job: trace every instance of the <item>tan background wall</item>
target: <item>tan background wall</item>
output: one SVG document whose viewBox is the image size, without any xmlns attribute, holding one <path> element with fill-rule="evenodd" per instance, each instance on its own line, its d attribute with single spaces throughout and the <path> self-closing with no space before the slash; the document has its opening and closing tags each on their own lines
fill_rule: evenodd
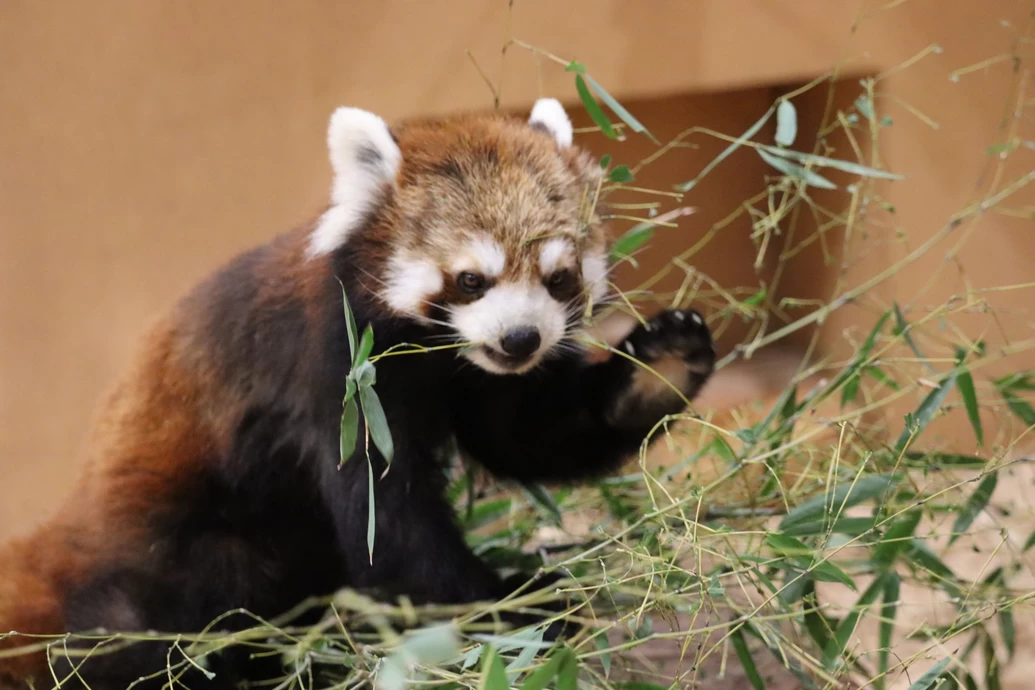
<svg viewBox="0 0 1035 690">
<path fill-rule="evenodd" d="M 972 198 L 1009 98 L 1013 75 L 1006 60 L 952 82 L 950 72 L 1004 52 L 1029 20 L 1029 1 L 915 0 L 852 25 L 886 2 L 811 0 L 720 0 L 627 2 L 596 0 L 519 0 L 510 19 L 503 2 L 288 3 L 266 0 L 246 3 L 113 0 L 62 4 L 5 0 L 0 12 L 0 536 L 38 521 L 69 487 L 76 468 L 76 453 L 97 397 L 123 364 L 139 330 L 188 286 L 238 250 L 263 240 L 319 209 L 329 184 L 323 137 L 330 110 L 343 102 L 374 110 L 389 118 L 491 106 L 490 94 L 463 51 L 469 48 L 493 79 L 498 79 L 500 47 L 508 30 L 525 41 L 578 60 L 663 138 L 695 124 L 738 135 L 761 115 L 784 86 L 804 83 L 843 61 L 849 74 L 877 74 L 937 42 L 944 50 L 887 79 L 885 88 L 939 123 L 934 130 L 889 97 L 877 104 L 896 119 L 881 147 L 884 164 L 909 177 L 887 191 L 897 213 L 887 219 L 887 235 L 866 237 L 866 260 L 851 267 L 846 284 L 859 284 L 922 243 Z M 938 304 L 965 286 L 959 265 L 973 288 L 1031 281 L 1035 242 L 1031 221 L 988 214 L 882 286 L 880 294 L 908 303 L 938 270 L 938 281 L 916 303 Z M 766 166 L 743 150 L 686 197 L 702 210 L 658 242 L 647 266 L 684 247 L 765 185 Z M 503 106 L 524 109 L 541 93 L 573 101 L 571 76 L 512 47 L 503 80 Z M 723 230 L 696 262 L 726 285 L 753 283 L 748 223 L 743 219 Z M 991 347 L 1032 336 L 1029 289 L 984 295 L 1012 316 L 995 324 L 988 314 L 974 314 L 967 325 L 974 334 L 985 332 Z M 722 147 L 702 135 L 692 139 L 701 148 L 674 152 L 644 175 L 659 185 L 692 178 Z M 865 331 L 875 315 L 871 304 L 840 311 L 824 324 L 824 349 L 844 352 L 843 329 Z M 785 295 L 822 294 L 835 275 L 812 259 L 785 280 Z M 588 134 L 584 141 L 631 163 L 650 150 L 643 141 L 614 145 Z M 975 234 L 956 263 L 944 263 L 945 252 L 971 228 Z M 822 105 L 798 103 L 805 119 Z M 1033 203 L 1030 193 L 1014 206 Z"/>
</svg>

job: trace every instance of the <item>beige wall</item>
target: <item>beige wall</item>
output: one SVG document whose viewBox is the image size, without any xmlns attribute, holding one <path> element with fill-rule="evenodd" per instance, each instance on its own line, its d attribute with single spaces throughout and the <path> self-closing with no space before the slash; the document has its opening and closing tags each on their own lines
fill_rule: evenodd
<svg viewBox="0 0 1035 690">
<path fill-rule="evenodd" d="M 499 48 L 510 26 L 515 36 L 583 62 L 650 126 L 667 135 L 697 123 L 737 135 L 764 112 L 781 86 L 808 81 L 843 60 L 852 74 L 875 74 L 938 42 L 944 51 L 887 79 L 885 88 L 939 122 L 935 131 L 888 98 L 879 103 L 895 120 L 881 148 L 884 163 L 909 177 L 887 191 L 897 209 L 884 234 L 867 237 L 866 258 L 847 273 L 847 285 L 858 284 L 919 245 L 971 199 L 997 133 L 1014 75 L 1004 61 L 952 83 L 949 72 L 1003 52 L 1027 23 L 1030 1 L 915 0 L 869 18 L 853 33 L 852 22 L 885 3 L 823 0 L 518 1 L 510 21 L 503 3 L 460 1 L 362 3 L 257 1 L 248 3 L 115 0 L 61 4 L 8 0 L 0 7 L 0 536 L 33 522 L 66 491 L 76 470 L 76 452 L 98 394 L 117 373 L 144 324 L 198 278 L 235 252 L 303 219 L 321 205 L 329 182 L 323 137 L 327 115 L 339 103 L 357 104 L 391 117 L 491 106 L 490 93 L 463 53 L 469 47 L 493 79 L 499 77 Z M 916 304 L 939 304 L 969 283 L 976 288 L 1031 281 L 1035 245 L 1030 221 L 996 215 L 981 217 L 880 288 L 907 304 L 936 272 L 941 276 Z M 764 184 L 767 171 L 750 152 L 740 152 L 685 199 L 702 211 L 684 223 L 673 244 L 681 248 Z M 995 323 L 987 313 L 966 317 L 970 333 L 985 332 L 991 346 L 1031 335 L 1031 289 L 985 294 L 1010 317 Z M 746 220 L 724 229 L 699 264 L 729 286 L 752 280 Z M 502 92 L 505 107 L 525 107 L 541 92 L 534 60 L 514 46 L 509 53 Z M 657 184 L 690 179 L 721 147 L 706 137 L 694 137 L 701 149 L 674 153 L 650 173 Z M 843 349 L 842 330 L 851 324 L 865 331 L 875 306 L 836 313 L 824 326 L 827 350 Z M 833 279 L 813 258 L 784 282 L 788 294 L 809 296 Z M 572 99 L 571 76 L 542 61 L 542 93 Z M 974 227 L 956 263 L 944 263 L 945 251 Z M 642 141 L 609 149 L 620 159 L 640 157 Z M 673 249 L 659 244 L 654 261 Z"/>
</svg>

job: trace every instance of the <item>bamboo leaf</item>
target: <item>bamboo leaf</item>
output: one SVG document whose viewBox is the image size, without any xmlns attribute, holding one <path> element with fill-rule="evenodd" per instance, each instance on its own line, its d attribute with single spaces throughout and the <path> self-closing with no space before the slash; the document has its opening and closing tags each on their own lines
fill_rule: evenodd
<svg viewBox="0 0 1035 690">
<path fill-rule="evenodd" d="M 358 409 L 355 398 L 351 398 L 345 404 L 343 410 L 340 427 L 340 463 L 343 464 L 351 458 L 355 451 L 358 439 L 359 428 Z"/>
<path fill-rule="evenodd" d="M 651 239 L 654 233 L 655 225 L 648 222 L 637 224 L 628 230 L 612 244 L 610 253 L 612 261 L 617 261 L 630 256 L 638 249 Z"/>
<path fill-rule="evenodd" d="M 634 181 L 634 177 L 627 165 L 618 165 L 609 172 L 608 179 L 610 182 L 623 183 Z"/>
<path fill-rule="evenodd" d="M 883 537 L 873 550 L 871 559 L 886 569 L 890 567 L 902 551 L 909 547 L 916 528 L 922 516 L 921 508 L 914 508 L 894 519 L 891 523 Z"/>
<path fill-rule="evenodd" d="M 902 452 L 911 441 L 918 436 L 929 423 L 937 410 L 938 410 L 956 381 L 956 374 L 952 373 L 941 382 L 938 388 L 928 394 L 917 408 L 916 412 L 906 417 L 906 425 L 896 443 L 895 449 L 897 454 Z"/>
<path fill-rule="evenodd" d="M 356 367 L 366 362 L 373 347 L 374 342 L 372 325 L 368 323 L 361 337 L 357 354 L 353 366 Z"/>
<path fill-rule="evenodd" d="M 765 690 L 765 684 L 759 672 L 748 647 L 741 627 L 737 627 L 732 630 L 730 634 L 731 641 L 740 663 L 752 686 L 756 690 Z"/>
<path fill-rule="evenodd" d="M 343 283 L 339 280 L 341 286 L 345 318 L 346 320 L 347 334 L 349 346 L 349 352 L 353 362 L 353 366 L 355 366 L 357 350 L 357 341 L 356 341 L 358 330 L 354 316 L 349 303 Z"/>
<path fill-rule="evenodd" d="M 378 396 L 372 387 L 360 387 L 359 396 L 367 426 L 374 443 L 384 458 L 386 463 L 390 464 L 394 454 L 394 446 L 390 430 Z"/>
<path fill-rule="evenodd" d="M 503 662 L 492 645 L 486 645 L 482 656 L 481 677 L 479 686 L 480 690 L 509 690 L 509 684 Z"/>
<path fill-rule="evenodd" d="M 816 580 L 843 584 L 854 591 L 858 590 L 852 578 L 833 562 L 827 560 L 816 563 L 810 567 L 810 570 Z"/>
<path fill-rule="evenodd" d="M 780 529 L 784 531 L 800 524 L 826 518 L 828 505 L 835 513 L 871 499 L 882 496 L 888 489 L 900 480 L 896 475 L 872 475 L 861 478 L 853 483 L 847 483 L 836 486 L 831 493 L 816 496 L 800 504 L 788 512 L 780 522 Z"/>
<path fill-rule="evenodd" d="M 565 648 L 552 655 L 547 662 L 528 675 L 524 683 L 521 685 L 519 690 L 544 690 L 549 682 L 557 675 L 564 660 L 566 651 L 569 654 Z"/>
<path fill-rule="evenodd" d="M 785 175 L 802 181 L 811 186 L 824 189 L 837 189 L 837 185 L 815 172 L 788 160 L 774 155 L 759 147 L 757 151 L 762 159 L 771 166 Z"/>
<path fill-rule="evenodd" d="M 783 555 L 793 557 L 804 557 L 811 558 L 815 552 L 815 550 L 797 539 L 781 534 L 772 533 L 766 535 L 765 542 L 769 546 L 775 551 Z"/>
<path fill-rule="evenodd" d="M 896 301 L 893 305 L 893 311 L 896 323 L 894 334 L 902 336 L 907 344 L 917 357 L 922 360 L 927 368 L 933 371 L 934 369 L 921 352 L 910 334 L 911 326 L 905 318 L 900 307 Z"/>
<path fill-rule="evenodd" d="M 522 487 L 532 505 L 542 510 L 551 520 L 557 526 L 561 526 L 562 522 L 562 516 L 559 508 L 549 491 L 539 484 L 533 483 L 523 483 Z"/>
<path fill-rule="evenodd" d="M 976 518 L 987 506 L 997 485 L 998 479 L 998 472 L 994 471 L 987 474 L 961 509 L 953 525 L 952 532 L 948 544 L 954 543 L 960 535 L 966 532 Z"/>
<path fill-rule="evenodd" d="M 634 117 L 597 82 L 593 79 L 591 75 L 585 74 L 586 78 L 592 88 L 615 114 L 631 129 L 635 132 L 644 134 L 656 144 L 660 142 Z"/>
<path fill-rule="evenodd" d="M 787 147 L 793 144 L 797 134 L 797 114 L 795 106 L 790 101 L 785 99 L 780 101 L 777 107 L 776 115 L 777 119 L 777 127 L 775 137 L 775 142 L 782 147 Z"/>
<path fill-rule="evenodd" d="M 866 608 L 873 603 L 882 592 L 884 587 L 883 576 L 878 576 L 862 594 L 850 611 L 841 621 L 838 625 L 833 636 L 828 643 L 823 652 L 823 666 L 832 671 L 835 662 L 840 658 L 857 626 L 859 620 Z"/>
<path fill-rule="evenodd" d="M 564 654 L 558 674 L 557 678 L 556 690 L 577 690 L 578 670 L 578 662 L 574 654 L 567 648 L 563 649 Z"/>
<path fill-rule="evenodd" d="M 617 139 L 617 135 L 613 128 L 611 123 L 602 109 L 591 93 L 581 73 L 576 73 L 575 81 L 577 91 L 582 102 L 588 113 L 593 120 L 600 128 L 603 134 L 611 139 Z"/>
<path fill-rule="evenodd" d="M 922 675 L 918 680 L 911 684 L 907 690 L 929 690 L 934 687 L 937 680 L 948 666 L 951 660 L 949 657 L 940 661 Z"/>
<path fill-rule="evenodd" d="M 966 354 L 962 351 L 957 349 L 957 358 L 960 363 L 956 383 L 958 389 L 964 402 L 965 408 L 979 446 L 983 446 L 983 431 L 975 388 L 971 373 L 961 365 Z"/>
<path fill-rule="evenodd" d="M 887 677 L 892 639 L 897 611 L 900 592 L 900 578 L 897 573 L 890 571 L 883 576 L 883 603 L 881 611 L 881 620 L 879 626 L 879 649 L 878 658 L 879 690 L 883 690 Z"/>
<path fill-rule="evenodd" d="M 803 165 L 810 165 L 817 167 L 832 168 L 862 177 L 895 180 L 902 180 L 904 176 L 846 161 L 788 149 L 769 146 L 760 146 L 759 149 L 776 156 L 792 159 Z"/>
</svg>

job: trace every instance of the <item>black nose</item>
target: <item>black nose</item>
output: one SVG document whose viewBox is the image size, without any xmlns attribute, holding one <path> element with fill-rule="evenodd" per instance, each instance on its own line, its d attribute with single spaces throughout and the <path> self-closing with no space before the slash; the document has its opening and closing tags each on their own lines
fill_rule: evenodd
<svg viewBox="0 0 1035 690">
<path fill-rule="evenodd" d="M 504 335 L 500 342 L 501 349 L 508 355 L 517 358 L 526 358 L 533 354 L 539 347 L 541 343 L 541 338 L 537 329 L 533 327 L 520 327 L 511 330 Z"/>
</svg>

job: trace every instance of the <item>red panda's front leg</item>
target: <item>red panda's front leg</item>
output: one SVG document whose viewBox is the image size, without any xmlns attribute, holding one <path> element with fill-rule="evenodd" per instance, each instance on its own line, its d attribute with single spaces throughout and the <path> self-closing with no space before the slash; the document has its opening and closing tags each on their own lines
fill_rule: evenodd
<svg viewBox="0 0 1035 690">
<path fill-rule="evenodd" d="M 374 536 L 371 553 L 368 539 L 369 513 L 369 466 L 361 451 L 342 468 L 329 471 L 325 477 L 325 496 L 333 515 L 340 548 L 347 564 L 349 586 L 372 591 L 387 597 L 405 596 L 415 603 L 460 603 L 495 600 L 505 594 L 503 584 L 497 573 L 476 556 L 467 545 L 452 509 L 444 497 L 445 481 L 443 472 L 427 451 L 414 447 L 397 434 L 395 456 L 388 472 L 380 455 L 371 447 L 371 458 L 374 471 Z"/>
<path fill-rule="evenodd" d="M 715 356 L 710 333 L 702 317 L 692 310 L 669 310 L 637 327 L 617 348 L 625 354 L 588 367 L 576 357 L 546 363 L 541 370 L 522 376 L 459 378 L 451 399 L 456 434 L 463 449 L 497 476 L 525 481 L 570 481 L 603 475 L 613 470 L 637 450 L 655 425 L 668 415 L 679 413 L 698 393 L 713 371 Z"/>
</svg>

